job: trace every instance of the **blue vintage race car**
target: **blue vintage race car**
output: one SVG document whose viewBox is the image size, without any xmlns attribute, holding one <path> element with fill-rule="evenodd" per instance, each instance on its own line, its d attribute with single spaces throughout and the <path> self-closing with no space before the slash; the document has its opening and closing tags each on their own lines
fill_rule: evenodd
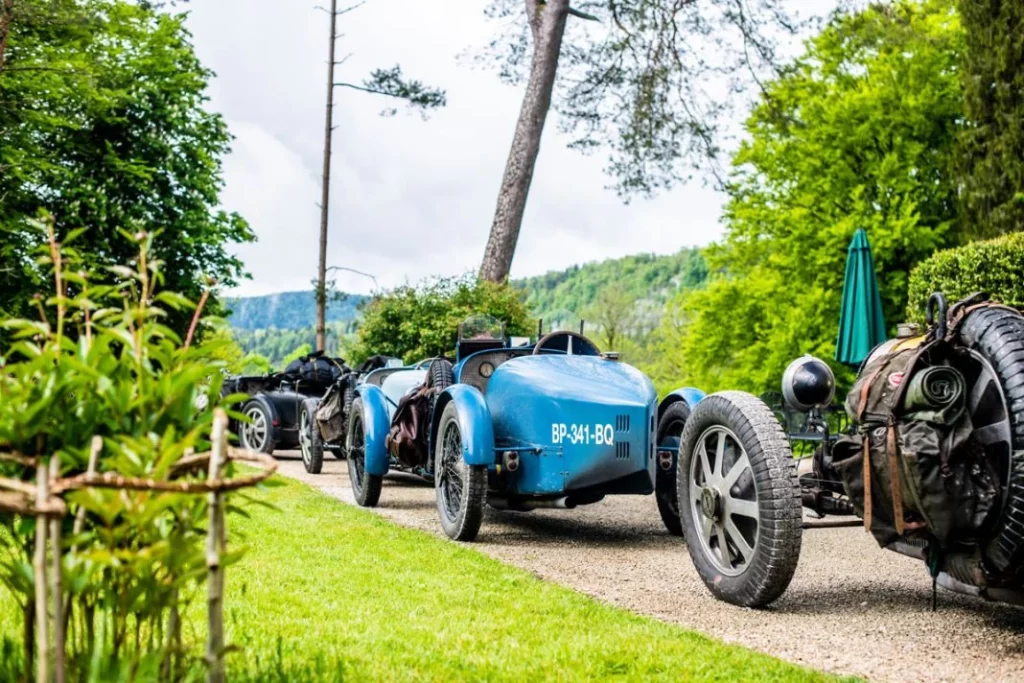
<svg viewBox="0 0 1024 683">
<path fill-rule="evenodd" d="M 535 344 L 511 347 L 500 323 L 487 316 L 473 316 L 460 326 L 455 363 L 438 358 L 425 366 L 378 370 L 357 387 L 346 433 L 346 449 L 351 482 L 356 499 L 364 507 L 378 504 L 383 476 L 395 468 L 433 479 L 440 520 L 448 537 L 466 542 L 475 538 L 481 525 L 484 502 L 501 509 L 528 510 L 543 507 L 570 508 L 599 501 L 609 494 L 649 494 L 657 491 L 662 518 L 671 532 L 681 534 L 675 483 L 675 464 L 682 427 L 690 410 L 704 395 L 693 389 L 677 391 L 659 403 L 651 381 L 640 371 L 618 360 L 617 354 L 600 352 L 593 342 L 576 332 L 558 331 L 540 337 Z"/>
</svg>

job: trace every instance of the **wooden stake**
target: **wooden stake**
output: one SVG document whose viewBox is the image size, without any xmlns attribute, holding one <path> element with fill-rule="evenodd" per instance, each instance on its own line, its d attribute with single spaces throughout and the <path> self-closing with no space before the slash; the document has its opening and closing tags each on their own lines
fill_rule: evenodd
<svg viewBox="0 0 1024 683">
<path fill-rule="evenodd" d="M 54 516 L 49 520 L 49 532 L 51 544 L 52 562 L 52 594 L 54 637 L 54 683 L 64 683 L 65 677 L 65 639 L 63 609 L 61 536 L 62 518 Z M 54 482 L 60 477 L 60 467 L 58 455 L 52 455 L 50 461 L 50 477 Z"/>
<path fill-rule="evenodd" d="M 223 608 L 224 574 L 220 559 L 224 549 L 225 532 L 224 527 L 223 493 L 214 491 L 209 494 L 209 516 L 206 557 L 208 568 L 208 636 L 206 652 L 206 660 L 208 668 L 207 679 L 208 683 L 225 683 L 225 670 L 223 658 L 224 643 L 223 628 Z M 212 432 L 212 445 L 208 476 L 209 482 L 219 480 L 221 470 L 226 459 L 227 447 L 227 414 L 221 409 L 217 409 L 214 416 Z"/>
<path fill-rule="evenodd" d="M 48 683 L 49 679 L 48 671 L 49 655 L 46 554 L 47 532 L 47 516 L 40 512 L 36 517 L 34 566 L 35 608 L 37 659 L 36 677 L 37 683 Z M 38 510 L 44 510 L 48 497 L 48 475 L 46 466 L 41 463 L 37 468 L 36 506 Z"/>
<path fill-rule="evenodd" d="M 102 450 L 103 442 L 101 436 L 94 436 L 91 442 L 90 453 L 86 472 L 91 475 L 97 471 L 98 463 L 98 458 Z M 69 551 L 73 556 L 77 551 L 77 536 L 82 532 L 85 521 L 86 511 L 84 507 L 79 506 L 76 512 L 72 532 L 73 541 Z M 63 620 L 57 622 L 62 632 L 62 637 L 65 640 L 72 611 L 71 597 L 70 592 L 64 603 Z M 90 649 L 93 644 L 89 643 Z"/>
</svg>

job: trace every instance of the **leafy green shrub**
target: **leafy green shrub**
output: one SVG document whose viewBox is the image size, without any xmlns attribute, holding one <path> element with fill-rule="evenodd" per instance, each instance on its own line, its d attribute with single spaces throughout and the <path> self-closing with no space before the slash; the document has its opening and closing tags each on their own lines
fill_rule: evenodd
<svg viewBox="0 0 1024 683">
<path fill-rule="evenodd" d="M 505 323 L 507 334 L 526 334 L 531 327 L 528 312 L 517 291 L 507 284 L 495 284 L 468 276 L 460 278 L 438 278 L 414 286 L 403 286 L 374 297 L 364 308 L 362 321 L 354 347 L 350 352 L 350 362 L 358 362 L 371 355 L 382 354 L 400 357 L 409 363 L 440 355 L 453 355 L 455 347 L 458 326 L 466 317 L 478 313 L 491 315 Z"/>
<path fill-rule="evenodd" d="M 54 295 L 37 298 L 39 320 L 3 320 L 14 341 L 0 359 L 0 476 L 27 482 L 37 473 L 26 458 L 46 466 L 56 458 L 62 478 L 86 472 L 94 436 L 103 440 L 96 466 L 97 473 L 161 481 L 173 478 L 176 464 L 191 451 L 208 450 L 214 406 L 232 404 L 239 396 L 219 397 L 225 363 L 217 358 L 224 340 L 197 345 L 165 324 L 169 311 L 190 311 L 196 307 L 179 295 L 159 289 L 162 263 L 149 258 L 152 235 L 141 233 L 133 237 L 139 249 L 135 268 L 112 267 L 115 285 L 93 285 L 102 278 L 79 270 L 82 261 L 72 246 L 74 235 L 58 246 L 51 221 L 41 262 L 54 271 Z M 159 679 L 173 680 L 189 675 L 198 664 L 181 632 L 179 615 L 194 598 L 207 572 L 205 555 L 207 496 L 176 492 L 87 488 L 63 494 L 70 509 L 61 522 L 65 624 L 70 680 L 112 680 L 111 666 L 140 675 L 162 669 Z M 0 512 L 0 586 L 10 591 L 19 602 L 28 625 L 33 621 L 34 578 L 31 561 L 36 521 L 17 512 Z M 23 669 L 32 671 L 31 638 L 26 638 Z M 210 410 L 197 410 L 197 399 L 204 394 Z M 232 562 L 240 556 L 236 547 L 221 562 Z M 247 497 L 238 493 L 230 498 L 234 506 Z M 205 478 L 200 471 L 176 479 Z"/>
<path fill-rule="evenodd" d="M 933 292 L 942 292 L 950 304 L 978 291 L 988 293 L 992 300 L 1020 308 L 1024 307 L 1024 233 L 1014 233 L 995 239 L 971 243 L 957 248 L 939 251 L 916 266 L 909 277 L 907 317 L 918 322 L 923 319 L 926 302 Z"/>
</svg>

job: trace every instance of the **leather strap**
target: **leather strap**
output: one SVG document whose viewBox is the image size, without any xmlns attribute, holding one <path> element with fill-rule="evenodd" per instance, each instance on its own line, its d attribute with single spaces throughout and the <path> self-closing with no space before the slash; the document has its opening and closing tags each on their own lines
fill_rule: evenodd
<svg viewBox="0 0 1024 683">
<path fill-rule="evenodd" d="M 896 441 L 896 430 L 895 423 L 890 421 L 887 432 L 887 444 L 886 448 L 888 456 L 890 479 L 895 529 L 899 536 L 903 534 L 905 527 L 904 513 Z"/>
<path fill-rule="evenodd" d="M 864 434 L 863 443 L 863 470 L 864 492 L 864 513 L 863 518 L 865 530 L 870 532 L 871 528 L 873 503 L 872 502 L 872 483 L 870 455 L 870 434 Z"/>
</svg>

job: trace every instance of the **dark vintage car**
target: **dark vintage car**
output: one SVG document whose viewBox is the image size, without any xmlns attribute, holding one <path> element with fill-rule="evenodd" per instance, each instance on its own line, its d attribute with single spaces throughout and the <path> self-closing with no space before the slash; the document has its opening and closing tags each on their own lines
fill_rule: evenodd
<svg viewBox="0 0 1024 683">
<path fill-rule="evenodd" d="M 232 428 L 238 435 L 241 447 L 269 454 L 278 449 L 286 450 L 300 447 L 303 421 L 311 419 L 306 413 L 315 410 L 319 401 L 338 378 L 350 371 L 343 359 L 325 357 L 320 351 L 303 357 L 290 364 L 284 371 L 257 376 L 235 376 L 227 379 L 221 394 L 247 394 L 250 398 L 236 408 L 245 419 L 232 422 Z"/>
</svg>

